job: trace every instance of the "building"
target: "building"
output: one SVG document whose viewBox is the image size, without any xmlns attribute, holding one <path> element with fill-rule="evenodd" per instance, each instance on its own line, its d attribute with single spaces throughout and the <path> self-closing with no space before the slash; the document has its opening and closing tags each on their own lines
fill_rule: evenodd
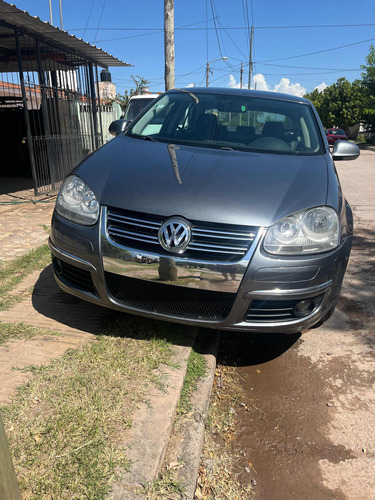
<svg viewBox="0 0 375 500">
<path fill-rule="evenodd" d="M 36 195 L 48 193 L 57 189 L 65 176 L 75 165 L 107 140 L 106 131 L 103 124 L 117 118 L 117 108 L 108 107 L 109 88 L 104 97 L 104 102 L 100 100 L 98 67 L 103 68 L 108 75 L 108 67 L 130 65 L 95 47 L 5 2 L 0 0 L 0 141 L 3 153 L 9 150 L 12 162 L 2 162 L 0 169 L 0 193 L 9 177 L 27 178 L 31 180 Z"/>
</svg>

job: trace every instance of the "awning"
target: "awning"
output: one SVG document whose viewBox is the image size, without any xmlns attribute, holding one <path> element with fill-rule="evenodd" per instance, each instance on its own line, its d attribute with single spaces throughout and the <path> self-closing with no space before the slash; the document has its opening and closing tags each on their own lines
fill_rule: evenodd
<svg viewBox="0 0 375 500">
<path fill-rule="evenodd" d="M 117 66 L 132 66 L 131 64 L 124 62 L 109 54 L 103 50 L 80 39 L 44 21 L 37 17 L 31 16 L 28 12 L 20 10 L 15 6 L 0 0 L 0 53 L 2 48 L 7 51 L 11 52 L 16 50 L 14 37 L 9 36 L 9 32 L 4 23 L 18 28 L 29 35 L 38 38 L 46 43 L 57 45 L 60 49 L 74 52 L 78 55 L 89 60 L 99 66 L 105 68 Z"/>
</svg>

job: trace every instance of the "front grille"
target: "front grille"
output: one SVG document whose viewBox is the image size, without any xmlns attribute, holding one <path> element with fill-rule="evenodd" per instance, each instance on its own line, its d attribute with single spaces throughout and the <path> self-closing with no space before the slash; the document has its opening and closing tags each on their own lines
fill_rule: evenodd
<svg viewBox="0 0 375 500">
<path fill-rule="evenodd" d="M 170 285 L 133 278 L 126 277 L 111 273 L 106 272 L 105 275 L 109 289 L 113 297 L 126 305 L 139 308 L 153 312 L 166 313 L 171 315 L 182 316 L 191 318 L 211 320 L 217 320 L 225 318 L 229 313 L 234 301 L 236 295 L 234 293 L 220 292 L 190 288 L 174 285 Z"/>
<path fill-rule="evenodd" d="M 209 261 L 225 261 L 229 262 L 241 260 L 248 251 L 256 236 L 258 228 L 253 226 L 231 225 L 198 221 L 190 221 L 192 228 L 192 238 L 183 255 L 184 257 Z M 107 231 L 111 239 L 118 244 L 142 251 L 158 252 L 160 254 L 171 255 L 160 246 L 158 239 L 158 231 L 161 225 L 168 218 L 149 214 L 127 211 L 120 209 L 107 207 Z"/>
<path fill-rule="evenodd" d="M 273 322 L 286 321 L 296 319 L 301 319 L 301 317 L 296 315 L 294 311 L 295 306 L 304 299 L 300 298 L 296 299 L 252 300 L 244 321 L 255 322 Z M 315 311 L 322 301 L 324 294 L 311 298 L 305 300 L 314 300 L 314 309 L 309 313 L 311 314 Z"/>
<path fill-rule="evenodd" d="M 72 286 L 81 290 L 96 294 L 96 290 L 93 282 L 91 274 L 89 271 L 81 269 L 55 257 L 53 259 L 53 266 L 55 274 L 63 281 Z"/>
</svg>

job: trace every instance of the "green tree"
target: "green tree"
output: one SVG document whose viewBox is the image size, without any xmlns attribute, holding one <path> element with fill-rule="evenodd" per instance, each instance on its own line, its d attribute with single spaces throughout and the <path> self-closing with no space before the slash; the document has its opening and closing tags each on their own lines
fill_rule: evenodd
<svg viewBox="0 0 375 500">
<path fill-rule="evenodd" d="M 362 73 L 362 84 L 364 99 L 363 121 L 369 133 L 373 136 L 375 135 L 375 49 L 373 45 L 370 45 L 369 53 L 366 59 L 367 65 L 361 65 Z"/>
<path fill-rule="evenodd" d="M 328 128 L 336 126 L 341 128 L 345 128 L 356 124 L 363 120 L 363 91 L 361 82 L 357 80 L 351 83 L 345 78 L 339 78 L 337 82 L 327 87 L 322 93 L 316 89 L 305 96 L 314 104 L 322 121 L 324 126 Z"/>
<path fill-rule="evenodd" d="M 125 90 L 124 94 L 117 94 L 113 101 L 118 101 L 122 108 L 125 109 L 130 99 L 133 95 L 137 95 L 142 93 L 147 87 L 150 82 L 143 78 L 144 77 L 130 75 L 134 83 L 135 87 L 129 90 Z"/>
</svg>

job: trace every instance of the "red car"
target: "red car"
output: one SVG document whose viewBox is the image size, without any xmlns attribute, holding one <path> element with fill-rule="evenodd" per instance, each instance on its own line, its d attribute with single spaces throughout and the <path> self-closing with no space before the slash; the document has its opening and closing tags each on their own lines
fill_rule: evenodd
<svg viewBox="0 0 375 500">
<path fill-rule="evenodd" d="M 348 138 L 344 130 L 335 128 L 331 128 L 326 130 L 327 139 L 329 144 L 333 144 L 338 140 L 348 140 Z"/>
</svg>

